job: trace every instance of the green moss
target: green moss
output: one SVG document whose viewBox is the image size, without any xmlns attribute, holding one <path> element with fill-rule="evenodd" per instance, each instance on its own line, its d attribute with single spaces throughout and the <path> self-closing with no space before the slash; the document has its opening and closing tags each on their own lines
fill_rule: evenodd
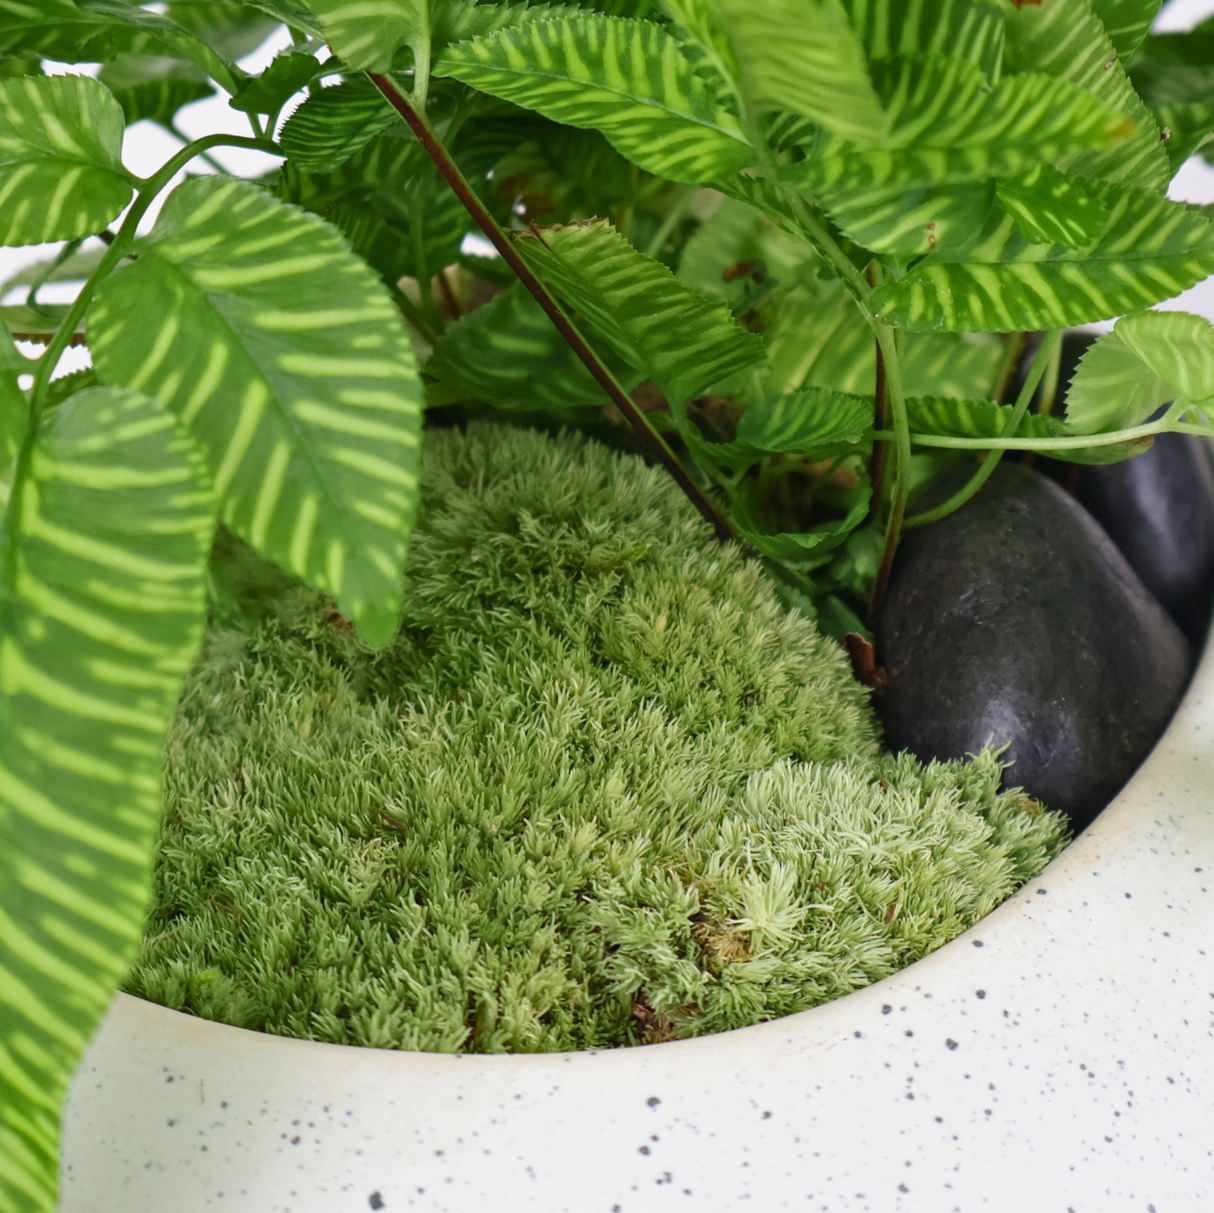
<svg viewBox="0 0 1214 1213">
<path fill-rule="evenodd" d="M 969 764 L 931 764 L 881 755 L 876 721 L 840 647 L 782 606 L 757 565 L 716 544 L 664 473 L 580 439 L 484 425 L 427 435 L 421 523 L 412 544 L 403 630 L 390 650 L 370 653 L 314 595 L 289 590 L 253 632 L 215 630 L 186 687 L 167 751 L 164 829 L 148 934 L 127 989 L 155 1001 L 242 1026 L 333 1042 L 440 1051 L 553 1050 L 611 1046 L 738 1027 L 815 1005 L 886 976 L 963 931 L 1042 867 L 1064 843 L 1064 821 L 1017 794 L 997 794 L 1001 766 L 990 753 Z"/>
</svg>

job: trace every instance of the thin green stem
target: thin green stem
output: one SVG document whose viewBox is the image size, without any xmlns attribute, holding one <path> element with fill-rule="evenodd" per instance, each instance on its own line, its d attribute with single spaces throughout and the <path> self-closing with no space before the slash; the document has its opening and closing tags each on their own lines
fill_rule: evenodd
<svg viewBox="0 0 1214 1213">
<path fill-rule="evenodd" d="M 1002 439 L 988 438 L 970 439 L 939 435 L 911 434 L 913 446 L 958 450 L 1016 450 L 1048 452 L 1073 450 L 1113 445 L 1165 433 L 1185 433 L 1214 438 L 1214 426 L 1164 421 L 1092 435 L 1074 435 L 1042 439 L 1020 438 Z"/>
<path fill-rule="evenodd" d="M 67 242 L 53 260 L 42 268 L 29 285 L 26 298 L 26 306 L 45 315 L 49 314 L 42 309 L 37 302 L 37 294 L 41 288 L 61 265 L 77 251 L 83 242 L 83 238 Z"/>
<path fill-rule="evenodd" d="M 994 384 L 993 400 L 998 403 L 1002 404 L 1007 387 L 1019 356 L 1024 344 L 1025 336 L 1024 332 L 1015 332 L 1007 335 L 1007 339 Z"/>
<path fill-rule="evenodd" d="M 935 522 L 950 514 L 971 499 L 993 474 L 1003 455 L 1004 450 L 990 450 L 982 464 L 965 486 L 939 506 L 920 513 L 906 520 L 903 529 L 909 529 Z M 1002 432 L 1000 437 L 1013 438 L 1030 404 L 1038 385 L 1061 339 L 1061 330 L 1055 330 L 1048 334 L 1035 356 L 1032 368 L 1022 387 L 1014 408 Z"/>
<path fill-rule="evenodd" d="M 903 520 L 909 495 L 911 448 L 909 424 L 903 383 L 893 329 L 887 325 L 875 324 L 874 329 L 884 359 L 888 399 L 893 419 L 894 484 L 882 556 L 874 583 L 869 605 L 870 625 L 883 605 L 894 556 L 901 536 Z"/>
<path fill-rule="evenodd" d="M 202 159 L 219 173 L 225 175 L 231 175 L 229 170 L 213 157 L 204 151 L 198 155 Z M 184 146 L 191 143 L 190 137 L 179 129 L 172 120 L 167 124 L 169 130 Z"/>
<path fill-rule="evenodd" d="M 645 251 L 646 255 L 654 259 L 658 257 L 669 238 L 685 216 L 698 186 L 691 184 L 682 187 L 671 207 Z"/>
<path fill-rule="evenodd" d="M 398 112 L 413 132 L 453 192 L 555 326 L 600 386 L 666 468 L 722 541 L 733 538 L 732 530 L 703 489 L 683 466 L 664 439 L 611 373 L 561 307 L 554 296 L 525 262 L 489 211 L 471 188 L 452 158 L 421 113 L 416 110 L 390 77 L 369 72 L 367 76 Z"/>
<path fill-rule="evenodd" d="M 413 303 L 396 284 L 389 284 L 389 290 L 399 309 L 406 319 L 417 331 L 421 337 L 433 346 L 437 340 L 437 335 L 431 327 L 419 307 Z"/>
</svg>

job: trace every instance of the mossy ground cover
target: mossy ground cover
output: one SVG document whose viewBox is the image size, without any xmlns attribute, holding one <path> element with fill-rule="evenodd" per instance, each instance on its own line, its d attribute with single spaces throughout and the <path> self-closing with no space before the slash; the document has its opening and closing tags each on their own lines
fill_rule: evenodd
<svg viewBox="0 0 1214 1213">
<path fill-rule="evenodd" d="M 484 1052 L 602 1048 L 735 1028 L 817 1005 L 888 975 L 965 930 L 1044 866 L 1065 842 L 1065 821 L 1016 792 L 1001 792 L 997 757 L 928 766 L 882 753 L 876 719 L 839 646 L 781 604 L 761 568 L 733 546 L 720 547 L 665 473 L 578 437 L 479 425 L 427 434 L 420 523 L 412 541 L 402 632 L 388 650 L 369 651 L 327 603 L 299 587 L 285 587 L 256 626 L 215 627 L 186 687 L 169 740 L 154 904 L 130 992 L 227 1023 L 310 1039 L 408 1049 Z"/>
</svg>

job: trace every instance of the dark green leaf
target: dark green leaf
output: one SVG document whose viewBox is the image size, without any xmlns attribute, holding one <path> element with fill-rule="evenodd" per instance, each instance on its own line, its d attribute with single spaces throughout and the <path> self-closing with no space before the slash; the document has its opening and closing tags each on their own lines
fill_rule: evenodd
<svg viewBox="0 0 1214 1213">
<path fill-rule="evenodd" d="M 1008 14 L 1008 29 L 1004 60 L 1004 71 L 1040 73 L 1064 79 L 1100 98 L 1108 107 L 1136 124 L 1126 137 L 1108 150 L 1086 152 L 1054 162 L 1056 168 L 1075 176 L 1090 177 L 1118 182 L 1163 193 L 1171 176 L 1157 125 L 1131 85 L 1099 18 L 1092 11 L 1090 0 L 1057 0 L 1051 3 L 1027 4 Z"/>
<path fill-rule="evenodd" d="M 559 291 L 618 356 L 653 380 L 676 411 L 719 381 L 764 360 L 762 340 L 737 326 L 723 305 L 710 303 L 681 284 L 662 264 L 637 252 L 612 226 L 601 219 L 519 234 L 515 246 L 545 283 Z"/>
<path fill-rule="evenodd" d="M 504 30 L 490 37 L 446 48 L 434 62 L 433 74 L 454 78 L 567 125 L 601 131 L 614 147 L 644 170 L 681 182 L 702 183 L 752 164 L 756 158 L 736 118 L 720 105 L 666 29 L 651 23 L 588 14 Z"/>
<path fill-rule="evenodd" d="M 261 75 L 251 80 L 229 103 L 233 109 L 251 113 L 277 114 L 286 101 L 315 79 L 320 66 L 313 55 L 289 52 L 277 56 Z"/>
<path fill-rule="evenodd" d="M 1014 410 L 1013 405 L 1000 405 L 988 400 L 929 397 L 908 397 L 906 404 L 911 433 L 968 438 L 997 438 L 1003 435 Z M 1062 433 L 1060 423 L 1051 417 L 1028 412 L 1022 419 L 1016 430 L 1016 436 L 1023 438 L 1052 438 Z"/>
<path fill-rule="evenodd" d="M 124 209 L 132 194 L 129 176 L 121 164 L 123 113 L 111 94 L 99 82 L 84 76 L 25 77 L 0 82 L 0 244 L 19 245 L 78 238 L 102 230 Z"/>
<path fill-rule="evenodd" d="M 1152 107 L 1152 113 L 1165 137 L 1165 146 L 1172 174 L 1177 173 L 1190 156 L 1208 144 L 1214 137 L 1214 95 L 1207 101 L 1180 102 Z"/>
<path fill-rule="evenodd" d="M 205 81 L 169 77 L 145 81 L 126 88 L 114 90 L 114 97 L 122 108 L 126 124 L 130 125 L 145 118 L 167 127 L 171 124 L 177 111 L 184 106 L 215 94 L 215 90 Z"/>
<path fill-rule="evenodd" d="M 160 764 L 164 732 L 203 631 L 203 573 L 215 519 L 205 469 L 196 446 L 158 402 L 135 393 L 96 387 L 72 397 L 47 417 L 28 466 L 14 484 L 5 525 L 13 539 L 0 561 L 0 941 L 0 985 L 7 993 L 0 1022 L 0 1208 L 49 1212 L 56 1207 L 59 1111 L 73 1070 L 136 951 L 145 918 L 160 805 Z"/>
<path fill-rule="evenodd" d="M 103 282 L 89 319 L 90 346 L 102 380 L 153 392 L 189 426 L 209 456 L 225 524 L 269 558 L 333 596 L 371 643 L 384 644 L 396 630 L 406 541 L 416 509 L 420 390 L 408 333 L 386 290 L 330 226 L 252 186 L 226 177 L 189 179 L 169 197 L 152 233 L 135 245 L 139 259 Z"/>
<path fill-rule="evenodd" d="M 359 77 L 320 90 L 304 100 L 289 117 L 280 134 L 280 144 L 295 165 L 310 172 L 330 172 L 339 167 L 378 134 L 399 121 L 397 112 L 367 79 Z"/>
<path fill-rule="evenodd" d="M 0 0 L 0 49 L 9 54 L 31 55 L 68 63 L 107 61 L 122 53 L 146 49 L 149 42 L 148 36 L 127 24 L 101 13 L 80 10 L 71 0 Z"/>
<path fill-rule="evenodd" d="M 257 6 L 238 0 L 169 0 L 165 14 L 209 46 L 226 61 L 236 61 L 255 51 L 278 27 L 279 21 L 258 11 Z"/>
<path fill-rule="evenodd" d="M 861 246 L 905 259 L 928 253 L 938 245 L 943 248 L 962 245 L 980 232 L 990 213 L 995 193 L 994 183 L 989 181 L 978 185 L 957 185 L 907 191 L 889 196 L 879 202 L 829 204 L 830 216 L 847 236 Z"/>
<path fill-rule="evenodd" d="M 969 61 L 992 79 L 998 79 L 1003 52 L 1005 25 L 1004 14 L 997 5 L 980 0 L 876 0 L 844 0 L 844 4 L 871 62 L 928 54 L 946 55 Z"/>
<path fill-rule="evenodd" d="M 8 485 L 12 462 L 18 451 L 28 423 L 29 409 L 25 394 L 19 386 L 19 376 L 33 371 L 33 365 L 20 354 L 6 325 L 0 320 L 0 507 L 7 504 Z"/>
<path fill-rule="evenodd" d="M 1025 238 L 1031 242 L 1045 244 L 1064 244 L 1076 248 L 1088 245 L 1099 238 L 1109 219 L 1109 209 L 1076 179 L 1068 177 L 1047 165 L 1039 165 L 1023 174 L 999 180 L 996 185 L 997 200 L 1015 220 Z"/>
<path fill-rule="evenodd" d="M 1110 40 L 1119 57 L 1123 62 L 1128 60 L 1141 44 L 1161 6 L 1161 0 L 1092 0 L 1092 9 L 1103 24 Z"/>
<path fill-rule="evenodd" d="M 312 37 L 323 40 L 324 36 L 320 26 L 306 4 L 299 0 L 243 0 L 245 8 L 259 11 L 274 17 L 281 22 Z"/>
<path fill-rule="evenodd" d="M 246 75 L 233 64 L 226 61 L 206 43 L 189 32 L 171 18 L 155 13 L 123 0 L 76 0 L 77 7 L 83 12 L 111 18 L 124 23 L 148 38 L 167 53 L 193 62 L 229 93 L 237 91 L 237 82 Z"/>
<path fill-rule="evenodd" d="M 1149 192 L 1108 185 L 1099 194 L 1110 210 L 1110 219 L 1098 242 L 1084 249 L 1032 244 L 1020 233 L 1010 216 L 993 216 L 988 228 L 970 247 L 930 255 L 898 281 L 876 290 L 870 302 L 884 320 L 917 331 L 960 330 L 1002 332 L 1067 327 L 1134 311 L 1181 292 L 1214 272 L 1214 227 L 1199 214 Z"/>
<path fill-rule="evenodd" d="M 345 236 L 354 252 L 363 259 L 389 284 L 394 284 L 411 271 L 413 263 L 412 252 L 404 235 L 390 226 L 382 215 L 369 204 L 349 198 L 343 198 L 327 209 L 324 217 Z"/>
<path fill-rule="evenodd" d="M 36 310 L 25 305 L 11 305 L 0 307 L 0 320 L 4 321 L 17 338 L 41 341 L 44 345 L 57 330 L 68 311 L 67 305 L 46 305 L 40 304 Z M 84 331 L 82 322 L 77 327 L 75 335 L 82 340 Z"/>
<path fill-rule="evenodd" d="M 450 400 L 477 400 L 507 411 L 560 410 L 590 405 L 601 407 L 607 403 L 607 396 L 521 283 L 515 283 L 511 288 L 448 327 L 440 337 L 424 370 L 439 381 L 439 389 L 428 395 L 431 403 Z M 605 360 L 627 390 L 636 386 L 642 375 L 610 354 Z"/>
<path fill-rule="evenodd" d="M 839 547 L 867 516 L 872 493 L 870 481 L 865 473 L 854 493 L 846 515 L 841 519 L 816 525 L 803 532 L 776 532 L 764 512 L 764 502 L 758 500 L 749 479 L 743 480 L 731 503 L 730 522 L 739 536 L 747 540 L 762 554 L 779 560 L 797 563 L 822 556 Z"/>
<path fill-rule="evenodd" d="M 47 283 L 83 281 L 90 275 L 105 254 L 106 248 L 98 242 L 96 246 L 83 251 L 78 251 L 56 265 L 58 258 L 48 258 L 26 266 L 0 285 L 0 297 L 7 295 L 13 288 L 29 285 L 38 280 Z"/>
<path fill-rule="evenodd" d="M 758 102 L 793 110 L 833 133 L 861 144 L 880 143 L 889 125 L 868 73 L 863 49 L 839 0 L 713 0 L 713 5 L 732 44 L 745 91 Z"/>
<path fill-rule="evenodd" d="M 772 397 L 746 410 L 737 427 L 737 442 L 761 452 L 801 454 L 812 459 L 829 458 L 838 448 L 859 444 L 866 430 L 873 426 L 874 398 L 846 394 L 817 387 L 809 387 L 784 395 Z"/>
</svg>

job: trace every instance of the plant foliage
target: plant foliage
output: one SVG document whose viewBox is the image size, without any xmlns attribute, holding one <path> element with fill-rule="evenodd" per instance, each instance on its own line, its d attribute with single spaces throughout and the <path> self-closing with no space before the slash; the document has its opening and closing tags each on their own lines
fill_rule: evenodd
<svg viewBox="0 0 1214 1213">
<path fill-rule="evenodd" d="M 422 403 L 443 423 L 496 415 L 522 425 L 578 427 L 635 450 L 629 412 L 649 449 L 688 463 L 687 492 L 710 492 L 737 536 L 763 556 L 784 597 L 834 634 L 861 630 L 916 494 L 981 450 L 1027 448 L 1086 463 L 1129 458 L 1165 431 L 1212 434 L 1214 331 L 1200 318 L 1148 310 L 1214 272 L 1214 227 L 1205 212 L 1167 198 L 1172 174 L 1214 141 L 1214 23 L 1185 35 L 1149 33 L 1158 0 L 662 0 L 600 0 L 568 5 L 429 0 L 0 0 L 0 242 L 61 245 L 6 285 L 0 324 L 0 669 L 9 724 L 0 742 L 0 986 L 21 992 L 0 1002 L 0 1213 L 48 1212 L 54 1204 L 56 1107 L 79 1047 L 122 972 L 143 912 L 156 754 L 168 708 L 202 622 L 198 554 L 215 531 L 328 596 L 365 645 L 391 641 L 402 610 L 402 570 L 416 513 Z M 1121 316 L 1065 385 L 1046 384 L 1040 414 L 1002 397 L 1018 352 L 1040 332 Z M 250 133 L 208 135 L 141 180 L 122 163 L 124 126 L 148 118 L 173 134 L 181 108 L 213 91 L 224 94 Z M 202 157 L 225 142 L 274 154 L 283 166 L 253 183 L 211 173 Z M 292 45 L 255 76 L 237 64 L 282 22 Z M 87 342 L 95 368 L 51 382 L 66 343 Z M 235 601 L 215 563 L 205 577 L 216 618 Z M 47 304 L 39 294 L 47 283 L 82 283 L 74 303 Z M 479 225 L 509 257 L 467 243 Z M 43 357 L 28 360 L 11 338 L 41 342 Z M 549 319 L 564 310 L 578 354 Z M 141 217 L 164 201 L 152 231 L 138 238 Z M 82 65 L 54 75 L 43 61 Z"/>
</svg>

